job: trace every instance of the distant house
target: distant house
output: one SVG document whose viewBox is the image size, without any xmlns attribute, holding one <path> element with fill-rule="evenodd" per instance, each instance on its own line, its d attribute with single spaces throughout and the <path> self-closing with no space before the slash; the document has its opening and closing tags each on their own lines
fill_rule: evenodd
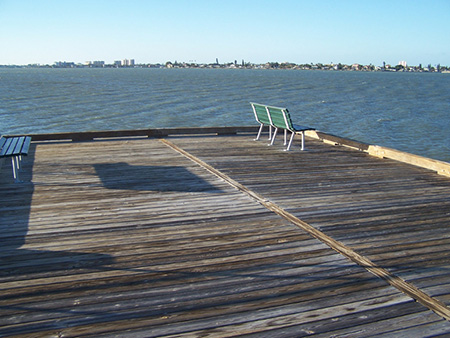
<svg viewBox="0 0 450 338">
<path fill-rule="evenodd" d="M 101 68 L 105 66 L 105 62 L 103 61 L 93 61 L 92 66 L 92 67 Z"/>
<path fill-rule="evenodd" d="M 55 62 L 53 66 L 55 68 L 73 68 L 75 67 L 75 63 L 73 62 L 69 62 L 63 61 L 65 62 L 59 61 L 57 62 Z"/>
</svg>

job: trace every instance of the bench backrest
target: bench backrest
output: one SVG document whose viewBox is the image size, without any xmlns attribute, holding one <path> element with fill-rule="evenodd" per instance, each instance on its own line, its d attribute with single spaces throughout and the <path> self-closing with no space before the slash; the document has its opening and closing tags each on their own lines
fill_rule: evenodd
<svg viewBox="0 0 450 338">
<path fill-rule="evenodd" d="M 291 130 L 293 130 L 292 122 L 288 111 L 287 108 L 283 108 L 277 107 L 267 106 L 270 116 L 273 127 Z"/>
<path fill-rule="evenodd" d="M 261 124 L 270 125 L 271 123 L 268 113 L 267 109 L 266 108 L 267 106 L 255 103 L 251 103 L 252 108 L 255 115 L 256 120 Z"/>
<path fill-rule="evenodd" d="M 0 153 L 2 153 L 3 148 L 7 140 L 6 138 L 0 135 Z"/>
<path fill-rule="evenodd" d="M 31 141 L 31 137 L 27 136 L 13 137 L 6 137 L 0 136 L 0 156 L 3 157 L 23 155 L 27 155 L 30 145 Z"/>
</svg>

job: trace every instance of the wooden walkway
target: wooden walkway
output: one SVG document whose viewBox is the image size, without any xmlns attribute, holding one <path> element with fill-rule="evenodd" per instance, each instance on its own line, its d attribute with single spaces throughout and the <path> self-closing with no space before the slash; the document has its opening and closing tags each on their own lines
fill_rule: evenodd
<svg viewBox="0 0 450 338">
<path fill-rule="evenodd" d="M 281 143 L 269 148 L 264 141 L 253 142 L 254 134 L 243 134 L 230 136 L 192 135 L 167 137 L 163 139 L 133 138 L 101 140 L 93 142 L 34 142 L 21 177 L 27 183 L 13 184 L 7 163 L 3 166 L 0 178 L 0 337 L 314 337 L 421 337 L 450 335 L 450 180 L 431 171 L 391 160 L 372 157 L 366 153 L 306 138 L 307 151 L 284 152 Z"/>
</svg>

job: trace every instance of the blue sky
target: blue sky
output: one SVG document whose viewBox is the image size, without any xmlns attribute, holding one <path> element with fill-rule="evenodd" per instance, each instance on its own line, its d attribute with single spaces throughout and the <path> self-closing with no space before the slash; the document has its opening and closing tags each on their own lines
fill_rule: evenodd
<svg viewBox="0 0 450 338">
<path fill-rule="evenodd" d="M 168 0 L 89 0 L 0 0 L 0 64 L 27 64 L 31 63 L 52 64 L 56 61 L 67 61 L 80 62 L 102 60 L 108 63 L 123 59 L 135 59 L 137 63 L 163 63 L 167 61 L 211 63 L 218 58 L 221 63 L 245 60 L 252 63 L 279 62 L 310 63 L 356 63 L 380 65 L 384 62 L 394 65 L 403 60 L 412 65 L 440 64 L 450 66 L 450 0 L 381 0 L 377 1 L 359 0 L 325 0 L 321 1 L 287 0 Z"/>
</svg>

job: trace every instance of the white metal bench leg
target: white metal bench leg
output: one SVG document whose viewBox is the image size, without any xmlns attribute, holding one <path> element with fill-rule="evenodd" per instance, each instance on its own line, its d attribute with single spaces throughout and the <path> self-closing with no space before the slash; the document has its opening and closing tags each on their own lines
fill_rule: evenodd
<svg viewBox="0 0 450 338">
<path fill-rule="evenodd" d="M 22 164 L 23 158 L 20 154 L 18 157 L 18 167 L 19 171 L 23 172 L 21 171 L 23 171 Z"/>
<path fill-rule="evenodd" d="M 286 149 L 286 151 L 289 151 L 295 135 L 295 133 L 292 133 L 291 136 L 289 143 Z M 302 132 L 300 133 L 301 137 L 301 149 L 303 152 L 304 148 L 304 132 Z"/>
<path fill-rule="evenodd" d="M 15 156 L 16 167 L 18 172 L 21 171 L 22 158 L 19 154 L 19 156 Z"/>
<path fill-rule="evenodd" d="M 278 128 L 274 128 L 274 131 L 272 139 L 270 144 L 268 145 L 273 145 L 278 131 Z"/>
<path fill-rule="evenodd" d="M 259 140 L 263 127 L 263 124 L 261 124 L 256 138 L 255 140 Z"/>
<path fill-rule="evenodd" d="M 284 132 L 284 144 L 282 145 L 287 145 L 287 129 L 285 129 Z"/>
<path fill-rule="evenodd" d="M 295 133 L 292 133 L 290 138 L 289 143 L 286 149 L 285 150 L 285 151 L 289 151 L 294 138 Z"/>
<path fill-rule="evenodd" d="M 260 137 L 264 126 L 265 125 L 261 124 L 256 138 L 253 140 L 259 140 Z M 269 126 L 269 135 L 268 140 L 270 141 L 272 138 L 272 126 Z"/>
<path fill-rule="evenodd" d="M 19 161 L 18 156 L 14 156 L 10 159 L 12 160 L 12 165 L 13 175 L 15 182 L 20 182 L 19 175 Z"/>
</svg>

